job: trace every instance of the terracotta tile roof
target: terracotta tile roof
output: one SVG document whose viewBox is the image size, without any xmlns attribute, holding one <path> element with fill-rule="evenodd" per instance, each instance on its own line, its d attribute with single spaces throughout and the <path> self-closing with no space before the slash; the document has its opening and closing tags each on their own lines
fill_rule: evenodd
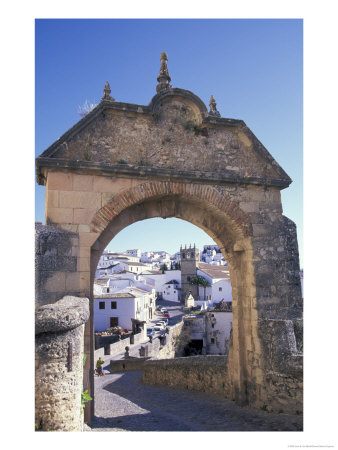
<svg viewBox="0 0 338 450">
<path fill-rule="evenodd" d="M 102 285 L 106 285 L 110 280 L 109 278 L 102 278 L 100 279 L 94 279 L 94 284 Z"/>
<path fill-rule="evenodd" d="M 228 279 L 230 280 L 230 276 L 229 269 L 227 266 L 216 266 L 205 263 L 199 262 L 198 265 L 198 269 L 202 271 L 207 275 L 213 278 L 217 278 Z"/>
</svg>

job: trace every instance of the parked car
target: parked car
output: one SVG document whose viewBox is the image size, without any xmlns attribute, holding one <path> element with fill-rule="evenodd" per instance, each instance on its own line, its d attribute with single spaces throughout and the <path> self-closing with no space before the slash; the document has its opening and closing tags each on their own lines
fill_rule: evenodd
<svg viewBox="0 0 338 450">
<path fill-rule="evenodd" d="M 158 323 L 162 323 L 164 326 L 165 328 L 167 324 L 166 319 L 162 319 L 158 321 Z"/>
<path fill-rule="evenodd" d="M 169 319 L 164 317 L 160 320 L 160 322 L 164 322 L 166 326 L 167 324 L 168 326 L 169 320 Z"/>
<path fill-rule="evenodd" d="M 164 307 L 160 307 L 160 311 L 163 312 L 167 312 L 167 309 Z"/>
<path fill-rule="evenodd" d="M 155 334 L 155 328 L 153 327 L 149 328 L 147 328 L 147 336 L 151 336 Z"/>
<path fill-rule="evenodd" d="M 169 319 L 170 319 L 170 316 L 168 312 L 167 313 L 163 313 L 163 317 Z"/>
<path fill-rule="evenodd" d="M 165 327 L 166 326 L 162 323 L 156 323 L 154 327 L 155 330 L 158 331 L 163 330 Z"/>
</svg>

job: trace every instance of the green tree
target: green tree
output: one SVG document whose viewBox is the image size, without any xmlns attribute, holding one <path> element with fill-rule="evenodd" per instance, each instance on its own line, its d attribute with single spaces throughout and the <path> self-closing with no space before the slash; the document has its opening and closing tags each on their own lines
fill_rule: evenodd
<svg viewBox="0 0 338 450">
<path fill-rule="evenodd" d="M 162 264 L 160 267 L 160 269 L 162 272 L 163 273 L 168 270 L 168 268 L 166 264 Z"/>
<path fill-rule="evenodd" d="M 199 286 L 202 286 L 204 289 L 204 301 L 206 298 L 206 288 L 211 286 L 209 282 L 204 277 L 197 275 L 195 275 L 191 277 L 190 284 L 193 285 L 197 285 L 197 289 L 199 289 Z"/>
</svg>

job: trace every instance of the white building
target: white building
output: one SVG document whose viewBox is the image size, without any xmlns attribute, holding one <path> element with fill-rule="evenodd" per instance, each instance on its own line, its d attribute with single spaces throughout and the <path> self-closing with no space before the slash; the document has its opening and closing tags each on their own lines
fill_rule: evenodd
<svg viewBox="0 0 338 450">
<path fill-rule="evenodd" d="M 139 249 L 132 249 L 130 250 L 126 250 L 126 254 L 130 256 L 133 256 L 139 259 L 137 260 L 140 261 L 141 255 L 141 250 Z"/>
<path fill-rule="evenodd" d="M 233 315 L 231 311 L 212 310 L 214 311 L 207 312 L 205 316 L 206 318 L 206 350 L 207 354 L 214 355 L 224 355 L 228 354 L 229 348 L 229 342 L 232 325 Z"/>
<path fill-rule="evenodd" d="M 226 261 L 223 256 L 220 249 L 217 245 L 204 245 L 203 250 L 201 254 L 201 261 L 213 265 L 227 265 Z"/>
<path fill-rule="evenodd" d="M 113 274 L 116 269 L 117 264 L 115 264 L 112 262 L 110 262 L 110 263 L 103 267 L 98 267 L 95 273 L 95 278 L 105 278 L 112 274 Z"/>
<path fill-rule="evenodd" d="M 221 301 L 230 302 L 232 301 L 232 291 L 229 270 L 227 266 L 217 266 L 204 263 L 199 263 L 197 270 L 197 275 L 203 277 L 209 282 L 210 286 L 205 288 L 199 286 L 199 299 L 195 299 L 195 305 L 202 305 L 204 300 L 207 304 L 205 305 L 210 306 Z"/>
<path fill-rule="evenodd" d="M 179 302 L 181 293 L 180 282 L 174 279 L 167 282 L 163 285 L 162 286 L 162 297 L 163 299 L 168 301 Z"/>
<path fill-rule="evenodd" d="M 232 312 L 231 303 L 222 302 L 218 309 L 212 309 L 204 314 L 198 315 L 188 315 L 184 316 L 184 327 L 189 333 L 190 342 L 188 346 L 195 348 L 199 348 L 199 352 L 203 354 L 214 355 L 227 355 L 229 350 L 229 342 L 231 334 L 233 317 Z"/>
<path fill-rule="evenodd" d="M 114 269 L 115 273 L 126 271 L 132 272 L 136 274 L 140 274 L 144 271 L 152 268 L 152 266 L 148 264 L 139 262 L 121 261 L 120 261 Z"/>
<path fill-rule="evenodd" d="M 142 276 L 147 280 L 152 280 L 155 286 L 156 295 L 164 300 L 168 300 L 177 302 L 180 300 L 181 282 L 181 270 L 169 270 L 162 273 L 162 271 L 155 271 L 147 270 L 142 273 Z"/>
<path fill-rule="evenodd" d="M 99 332 L 104 331 L 108 328 L 119 326 L 124 329 L 132 330 L 132 319 L 148 323 L 153 316 L 155 308 L 155 302 L 152 293 L 138 288 L 128 287 L 110 293 L 94 295 L 94 331 Z"/>
</svg>

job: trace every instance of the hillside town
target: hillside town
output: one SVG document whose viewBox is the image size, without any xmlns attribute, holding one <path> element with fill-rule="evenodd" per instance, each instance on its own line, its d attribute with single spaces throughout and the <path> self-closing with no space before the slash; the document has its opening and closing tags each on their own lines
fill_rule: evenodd
<svg viewBox="0 0 338 450">
<path fill-rule="evenodd" d="M 100 258 L 95 275 L 94 286 L 94 325 L 96 348 L 108 345 L 130 336 L 141 333 L 145 339 L 151 339 L 165 329 L 182 320 L 190 331 L 183 354 L 227 354 L 232 322 L 232 292 L 228 265 L 217 245 L 204 245 L 202 252 L 194 246 L 181 246 L 180 251 L 172 255 L 164 251 L 156 251 L 142 252 L 138 249 L 130 249 L 120 253 L 105 250 Z"/>
</svg>

